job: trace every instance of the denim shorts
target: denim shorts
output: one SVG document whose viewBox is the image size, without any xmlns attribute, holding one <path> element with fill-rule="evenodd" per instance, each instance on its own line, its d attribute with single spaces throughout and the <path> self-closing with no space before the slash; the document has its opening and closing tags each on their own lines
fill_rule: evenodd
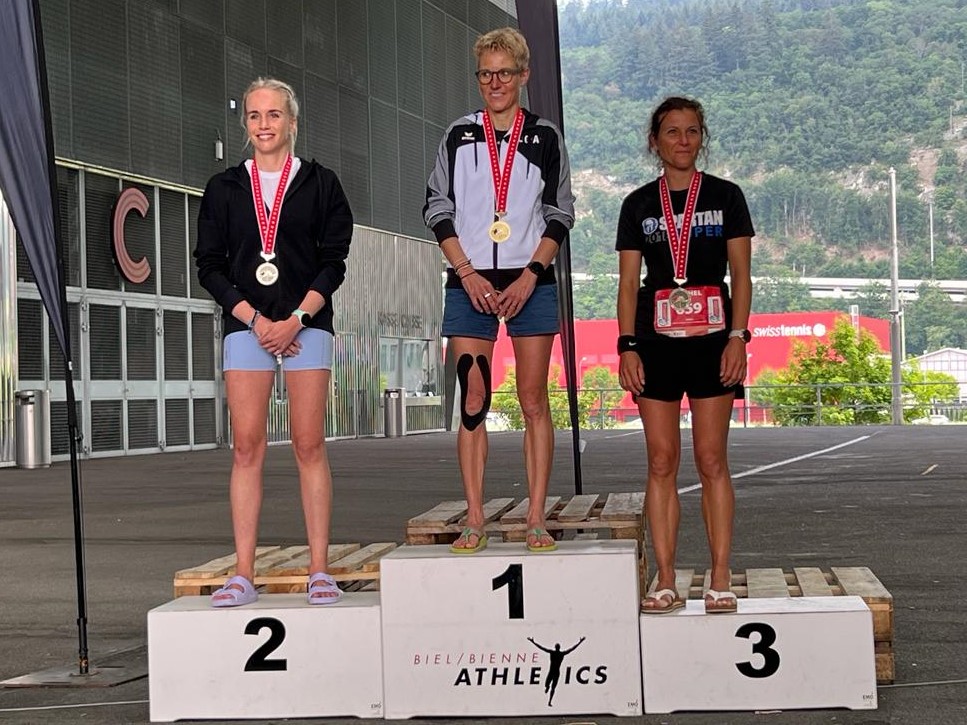
<svg viewBox="0 0 967 725">
<path fill-rule="evenodd" d="M 445 305 L 442 332 L 443 337 L 465 337 L 492 340 L 497 340 L 499 320 L 495 314 L 478 312 L 473 306 L 464 288 L 446 288 L 445 293 Z M 514 337 L 556 334 L 560 330 L 557 284 L 547 284 L 536 286 L 533 293 L 519 313 L 505 323 L 508 335 Z"/>
<path fill-rule="evenodd" d="M 266 371 L 274 371 L 276 366 L 275 357 L 261 347 L 255 335 L 248 331 L 239 331 L 227 335 L 223 342 L 223 370 Z M 290 371 L 324 369 L 331 370 L 333 359 L 334 338 L 331 332 L 313 328 L 305 328 L 299 332 L 296 339 L 301 345 L 301 350 L 297 355 L 283 358 L 283 370 Z"/>
</svg>

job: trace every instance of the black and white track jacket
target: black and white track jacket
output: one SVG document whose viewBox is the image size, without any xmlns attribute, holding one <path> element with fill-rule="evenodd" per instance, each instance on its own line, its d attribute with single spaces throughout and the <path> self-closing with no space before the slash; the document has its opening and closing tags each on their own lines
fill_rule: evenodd
<svg viewBox="0 0 967 725">
<path fill-rule="evenodd" d="M 570 170 L 565 146 L 559 129 L 552 123 L 524 109 L 525 118 L 511 174 L 505 221 L 511 226 L 511 238 L 499 244 L 492 242 L 487 231 L 494 220 L 494 186 L 482 121 L 482 110 L 460 118 L 448 128 L 440 145 L 435 166 L 428 181 L 424 220 L 433 231 L 438 242 L 456 235 L 475 269 L 483 273 L 489 270 L 521 271 L 529 262 L 542 237 L 547 236 L 560 244 L 574 223 L 574 200 L 570 183 Z M 509 134 L 499 141 L 501 169 L 505 165 Z"/>
</svg>

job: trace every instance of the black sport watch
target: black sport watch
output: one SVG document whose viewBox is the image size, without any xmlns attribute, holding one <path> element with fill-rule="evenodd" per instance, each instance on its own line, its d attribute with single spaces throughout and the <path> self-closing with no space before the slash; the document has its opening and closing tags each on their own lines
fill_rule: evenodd
<svg viewBox="0 0 967 725">
<path fill-rule="evenodd" d="M 545 265 L 540 262 L 535 260 L 530 262 L 525 268 L 529 270 L 533 273 L 538 277 L 542 276 L 546 270 Z"/>
</svg>

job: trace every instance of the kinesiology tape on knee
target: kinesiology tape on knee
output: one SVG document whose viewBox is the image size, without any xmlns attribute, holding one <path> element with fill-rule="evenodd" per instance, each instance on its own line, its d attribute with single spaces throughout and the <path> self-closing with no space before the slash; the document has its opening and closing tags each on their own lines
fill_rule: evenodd
<svg viewBox="0 0 967 725">
<path fill-rule="evenodd" d="M 466 406 L 469 382 L 469 375 L 474 363 L 474 357 L 469 354 L 464 354 L 457 360 L 457 374 L 461 389 L 461 419 L 465 428 L 470 431 L 475 430 L 485 419 L 491 404 L 491 376 L 489 363 L 485 355 L 477 355 L 476 360 L 484 385 L 484 400 L 481 410 L 473 414 L 469 413 Z"/>
</svg>

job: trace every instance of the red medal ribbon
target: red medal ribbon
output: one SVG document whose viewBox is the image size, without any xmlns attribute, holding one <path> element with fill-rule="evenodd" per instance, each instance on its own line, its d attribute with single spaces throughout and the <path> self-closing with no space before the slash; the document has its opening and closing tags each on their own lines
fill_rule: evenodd
<svg viewBox="0 0 967 725">
<path fill-rule="evenodd" d="M 660 199 L 674 267 L 675 282 L 681 285 L 685 282 L 688 255 L 690 244 L 690 234 L 694 212 L 701 184 L 702 173 L 696 171 L 693 175 L 690 182 L 680 231 L 676 225 L 667 182 L 664 175 L 659 178 L 659 185 Z"/>
<path fill-rule="evenodd" d="M 524 112 L 518 108 L 508 140 L 508 148 L 503 171 L 501 172 L 498 147 L 492 121 L 487 110 L 483 110 L 483 121 L 484 133 L 490 158 L 495 197 L 495 215 L 500 216 L 506 213 L 510 176 L 524 120 Z"/>
<path fill-rule="evenodd" d="M 266 218 L 265 204 L 262 196 L 260 179 L 256 159 L 252 159 L 251 180 L 252 191 L 262 244 L 262 257 L 268 259 L 272 258 L 274 251 L 277 230 L 281 207 L 292 164 L 292 157 L 289 153 L 283 166 L 270 215 Z"/>
</svg>

